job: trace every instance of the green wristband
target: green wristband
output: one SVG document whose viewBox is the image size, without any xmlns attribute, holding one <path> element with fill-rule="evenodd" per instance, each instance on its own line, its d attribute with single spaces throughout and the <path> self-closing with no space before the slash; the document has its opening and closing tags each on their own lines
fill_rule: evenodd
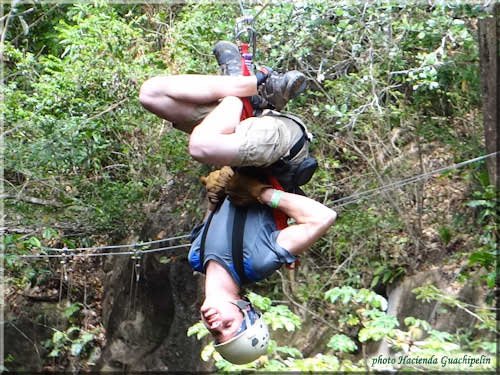
<svg viewBox="0 0 500 375">
<path fill-rule="evenodd" d="M 272 208 L 277 208 L 279 204 L 283 191 L 274 189 L 272 197 L 269 203 L 267 204 Z"/>
</svg>

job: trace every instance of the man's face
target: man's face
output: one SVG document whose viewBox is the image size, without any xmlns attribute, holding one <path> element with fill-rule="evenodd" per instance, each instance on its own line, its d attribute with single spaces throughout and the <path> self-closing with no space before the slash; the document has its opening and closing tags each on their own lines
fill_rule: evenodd
<svg viewBox="0 0 500 375">
<path fill-rule="evenodd" d="M 226 300 L 210 299 L 206 299 L 200 309 L 203 322 L 213 336 L 217 343 L 222 343 L 232 338 L 238 330 L 242 323 L 243 319 L 243 315 L 237 306 Z"/>
</svg>

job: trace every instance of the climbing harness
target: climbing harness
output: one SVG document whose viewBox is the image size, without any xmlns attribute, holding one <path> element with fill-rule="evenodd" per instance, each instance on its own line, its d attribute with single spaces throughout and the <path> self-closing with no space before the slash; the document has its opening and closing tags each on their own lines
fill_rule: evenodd
<svg viewBox="0 0 500 375">
<path fill-rule="evenodd" d="M 234 37 L 239 49 L 245 64 L 250 72 L 253 71 L 253 56 L 255 56 L 256 46 L 256 40 L 257 34 L 253 26 L 254 18 L 250 16 L 244 16 L 237 19 L 235 29 L 235 35 Z M 242 40 L 245 33 L 247 38 L 246 41 Z"/>
<path fill-rule="evenodd" d="M 310 156 L 306 157 L 301 163 L 292 163 L 291 161 L 302 149 L 306 143 L 311 141 L 312 137 L 301 120 L 294 116 L 272 111 L 268 114 L 277 117 L 287 118 L 297 123 L 303 131 L 303 135 L 291 148 L 288 156 L 282 158 L 271 166 L 265 169 L 251 168 L 244 168 L 239 170 L 251 171 L 249 170 L 259 171 L 267 176 L 268 181 L 275 189 L 305 195 L 300 187 L 309 181 L 316 170 L 318 166 L 317 160 Z M 256 52 L 256 43 L 257 33 L 254 27 L 255 20 L 264 10 L 269 5 L 268 1 L 259 11 L 255 17 L 248 15 L 244 8 L 242 1 L 239 1 L 242 16 L 236 20 L 235 33 L 234 38 L 241 54 L 242 62 L 242 75 L 247 76 L 253 74 L 254 67 L 253 58 Z M 287 227 L 288 217 L 282 212 L 273 208 L 273 215 L 277 228 L 281 230 Z M 242 98 L 243 108 L 240 120 L 254 116 L 254 110 L 249 98 Z"/>
</svg>

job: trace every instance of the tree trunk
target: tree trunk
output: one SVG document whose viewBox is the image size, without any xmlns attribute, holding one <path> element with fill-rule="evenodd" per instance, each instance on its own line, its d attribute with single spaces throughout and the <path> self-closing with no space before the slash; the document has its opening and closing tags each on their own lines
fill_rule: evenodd
<svg viewBox="0 0 500 375">
<path fill-rule="evenodd" d="M 500 66 L 498 62 L 499 58 L 500 22 L 500 4 L 496 3 L 493 7 L 492 12 L 493 17 L 482 19 L 479 23 L 479 43 L 480 59 L 481 79 L 483 98 L 483 106 L 484 126 L 486 153 L 498 152 L 498 112 L 500 105 L 500 101 L 498 85 L 499 73 Z M 487 167 L 491 184 L 498 187 L 499 165 L 497 156 L 487 159 Z"/>
</svg>

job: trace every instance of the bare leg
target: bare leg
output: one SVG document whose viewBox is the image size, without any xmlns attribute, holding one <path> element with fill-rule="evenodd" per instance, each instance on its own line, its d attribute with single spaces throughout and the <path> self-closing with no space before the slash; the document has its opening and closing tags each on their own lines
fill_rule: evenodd
<svg viewBox="0 0 500 375">
<path fill-rule="evenodd" d="M 257 80 L 255 76 L 227 76 L 193 75 L 180 75 L 176 76 L 156 76 L 146 81 L 142 86 L 140 90 L 139 99 L 142 105 L 148 110 L 162 118 L 174 122 L 182 122 L 189 117 L 192 111 L 196 110 L 197 106 L 216 102 L 220 99 L 227 96 L 245 97 L 257 94 Z"/>
<path fill-rule="evenodd" d="M 231 165 L 236 156 L 243 141 L 240 135 L 234 133 L 235 128 L 239 122 L 243 104 L 239 98 L 233 96 L 229 96 L 224 98 L 216 108 L 206 116 L 204 120 L 192 131 L 189 142 L 189 153 L 195 159 L 203 163 L 219 165 Z"/>
<path fill-rule="evenodd" d="M 298 255 L 307 249 L 327 231 L 334 222 L 337 216 L 336 212 L 332 210 L 320 203 L 304 196 L 283 192 L 279 203 L 278 208 L 296 221 L 296 225 L 289 226 L 281 231 L 277 238 L 277 243 L 294 255 Z M 275 189 L 268 188 L 264 190 L 260 196 L 261 201 L 267 204 L 271 201 Z"/>
</svg>

